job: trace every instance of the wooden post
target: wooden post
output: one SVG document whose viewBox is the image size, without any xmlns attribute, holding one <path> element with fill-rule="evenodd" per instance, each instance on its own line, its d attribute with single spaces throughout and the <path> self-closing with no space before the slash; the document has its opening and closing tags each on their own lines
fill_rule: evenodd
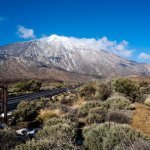
<svg viewBox="0 0 150 150">
<path fill-rule="evenodd" d="M 3 103 L 4 107 L 3 105 L 4 111 L 4 120 L 7 125 L 8 118 L 7 120 L 7 87 L 8 86 L 4 85 L 4 94 L 3 98 L 4 96 Z"/>
<path fill-rule="evenodd" d="M 4 84 L 0 86 L 1 90 L 0 89 L 1 95 L 1 108 L 0 113 L 4 113 L 4 120 L 7 125 L 7 85 L 4 85 Z"/>
<path fill-rule="evenodd" d="M 0 102 L 1 106 L 0 113 L 4 112 L 3 111 L 3 89 L 4 88 L 0 87 L 0 97 L 1 95 L 0 99 L 1 101 Z"/>
</svg>

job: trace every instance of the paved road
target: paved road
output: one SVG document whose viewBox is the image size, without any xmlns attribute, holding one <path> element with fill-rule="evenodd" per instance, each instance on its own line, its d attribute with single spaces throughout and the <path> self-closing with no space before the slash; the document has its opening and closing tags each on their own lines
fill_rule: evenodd
<svg viewBox="0 0 150 150">
<path fill-rule="evenodd" d="M 44 97 L 48 97 L 59 94 L 60 93 L 65 92 L 69 89 L 65 88 L 61 88 L 57 89 L 50 90 L 44 91 L 42 91 L 35 93 L 26 94 L 18 96 L 13 97 L 9 97 L 8 100 L 8 110 L 10 111 L 15 109 L 20 101 L 25 100 L 33 100 L 38 99 Z M 0 106 L 1 108 L 1 103 Z"/>
</svg>

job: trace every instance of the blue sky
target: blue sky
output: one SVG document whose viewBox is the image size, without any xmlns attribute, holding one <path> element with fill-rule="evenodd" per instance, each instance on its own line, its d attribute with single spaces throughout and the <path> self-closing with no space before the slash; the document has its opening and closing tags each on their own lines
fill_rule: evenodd
<svg viewBox="0 0 150 150">
<path fill-rule="evenodd" d="M 0 0 L 0 46 L 7 44 L 19 41 L 24 41 L 37 38 L 41 38 L 43 36 L 49 36 L 52 34 L 67 36 L 71 36 L 79 38 L 94 38 L 98 40 L 102 40 L 102 42 L 105 37 L 105 41 L 104 43 L 108 44 L 112 42 L 118 49 L 118 51 L 121 51 L 121 56 L 141 62 L 150 63 L 150 0 Z"/>
</svg>

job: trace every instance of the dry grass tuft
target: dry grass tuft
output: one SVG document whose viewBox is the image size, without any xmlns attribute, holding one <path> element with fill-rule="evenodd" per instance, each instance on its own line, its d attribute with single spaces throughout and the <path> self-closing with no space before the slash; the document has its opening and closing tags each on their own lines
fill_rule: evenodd
<svg viewBox="0 0 150 150">
<path fill-rule="evenodd" d="M 84 100 L 86 99 L 79 97 L 77 102 L 75 103 L 74 104 L 71 108 L 73 109 L 77 109 L 81 107 L 82 106 L 88 102 Z"/>
<path fill-rule="evenodd" d="M 150 107 L 147 106 L 143 104 L 137 103 L 135 103 L 136 107 L 136 108 L 133 112 L 133 114 L 131 124 L 132 127 L 146 134 L 150 135 Z"/>
<path fill-rule="evenodd" d="M 45 121 L 50 118 L 55 117 L 59 117 L 61 113 L 59 109 L 49 110 L 51 109 L 41 109 L 39 114 L 38 117 L 39 120 Z"/>
</svg>

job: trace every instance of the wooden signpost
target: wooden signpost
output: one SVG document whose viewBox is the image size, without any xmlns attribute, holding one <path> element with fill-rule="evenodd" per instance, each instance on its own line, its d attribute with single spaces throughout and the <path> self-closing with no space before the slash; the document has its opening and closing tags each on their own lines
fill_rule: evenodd
<svg viewBox="0 0 150 150">
<path fill-rule="evenodd" d="M 7 119 L 8 121 L 7 116 L 7 85 L 3 84 L 4 85 L 0 85 L 0 107 L 1 105 L 0 113 L 2 114 L 3 112 L 4 116 L 4 120 L 7 125 Z"/>
</svg>

